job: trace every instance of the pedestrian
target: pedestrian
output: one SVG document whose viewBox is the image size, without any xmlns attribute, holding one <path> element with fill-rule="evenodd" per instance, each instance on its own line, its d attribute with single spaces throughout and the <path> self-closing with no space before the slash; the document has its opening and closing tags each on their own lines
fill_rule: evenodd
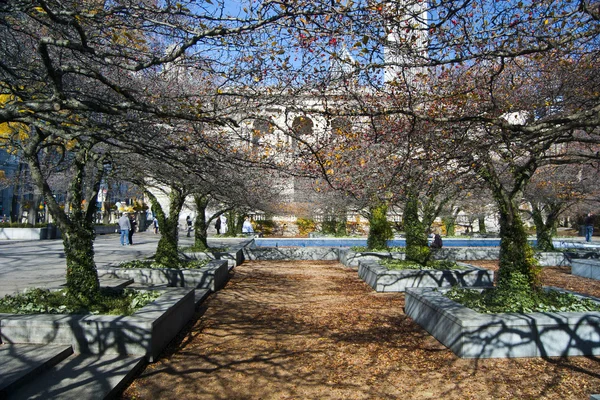
<svg viewBox="0 0 600 400">
<path fill-rule="evenodd" d="M 153 223 L 154 234 L 157 234 L 159 230 L 159 226 L 158 219 L 155 217 L 154 216 Z"/>
<path fill-rule="evenodd" d="M 129 214 L 125 212 L 119 219 L 118 221 L 120 232 L 120 242 L 122 246 L 128 246 L 129 244 L 129 232 L 131 229 L 131 224 L 128 215 Z"/>
<path fill-rule="evenodd" d="M 214 226 L 217 232 L 217 235 L 220 235 L 221 223 L 221 217 L 217 217 L 217 219 Z"/>
<path fill-rule="evenodd" d="M 129 231 L 128 235 L 128 239 L 129 245 L 133 245 L 133 241 L 132 239 L 135 232 L 137 226 L 137 222 L 134 214 L 131 214 L 130 216 L 130 220 L 131 228 Z"/>
<path fill-rule="evenodd" d="M 586 242 L 591 242 L 592 240 L 593 233 L 594 227 L 594 222 L 593 213 L 589 212 L 585 219 L 584 223 L 585 225 L 585 237 Z"/>
<path fill-rule="evenodd" d="M 227 221 L 227 217 L 224 215 L 222 215 L 221 218 L 221 229 L 224 235 L 227 233 L 228 229 Z"/>
<path fill-rule="evenodd" d="M 437 232 L 434 236 L 434 239 L 430 247 L 433 249 L 439 249 L 443 247 L 443 242 L 441 237 Z"/>
<path fill-rule="evenodd" d="M 254 233 L 253 227 L 250 221 L 249 221 L 248 217 L 246 217 L 243 223 L 242 228 L 242 233 L 246 234 L 250 234 Z"/>
<path fill-rule="evenodd" d="M 186 219 L 187 227 L 187 237 L 190 237 L 190 234 L 192 230 L 192 220 L 190 215 L 188 215 Z"/>
</svg>

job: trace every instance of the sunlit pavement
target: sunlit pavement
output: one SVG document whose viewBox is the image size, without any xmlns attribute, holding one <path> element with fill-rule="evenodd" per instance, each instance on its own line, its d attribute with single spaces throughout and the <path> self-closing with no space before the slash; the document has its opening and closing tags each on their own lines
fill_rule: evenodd
<svg viewBox="0 0 600 400">
<path fill-rule="evenodd" d="M 24 241 L 16 241 L 6 240 L 0 241 L 0 297 L 12 293 L 33 287 L 56 287 L 65 283 L 66 265 L 62 239 L 56 240 Z M 125 261 L 148 258 L 154 255 L 160 236 L 150 231 L 134 233 L 132 246 L 121 246 L 119 234 L 98 235 L 94 245 L 96 266 L 100 267 Z M 239 239 L 231 239 L 209 238 L 210 246 L 219 246 L 234 242 L 239 242 Z M 189 246 L 193 244 L 194 236 L 188 238 L 184 232 L 180 234 L 179 246 Z"/>
</svg>

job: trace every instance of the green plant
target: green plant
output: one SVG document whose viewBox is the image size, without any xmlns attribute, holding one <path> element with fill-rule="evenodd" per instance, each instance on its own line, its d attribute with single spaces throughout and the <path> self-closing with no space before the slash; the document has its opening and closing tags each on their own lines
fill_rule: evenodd
<svg viewBox="0 0 600 400">
<path fill-rule="evenodd" d="M 117 268 L 134 269 L 199 269 L 204 267 L 208 264 L 209 260 L 179 260 L 179 262 L 175 264 L 164 264 L 151 260 L 134 260 L 119 264 Z"/>
<path fill-rule="evenodd" d="M 455 287 L 446 293 L 446 297 L 480 313 L 506 313 L 510 312 L 521 313 L 544 312 L 579 312 L 600 311 L 600 304 L 589 299 L 580 298 L 572 294 L 551 290 L 530 291 L 527 277 L 523 276 L 519 279 L 515 279 L 512 289 L 505 288 L 501 289 L 497 288 L 486 289 L 482 291 L 470 289 L 462 289 Z"/>
<path fill-rule="evenodd" d="M 67 290 L 51 291 L 44 289 L 35 289 L 13 296 L 10 295 L 0 299 L 0 313 L 33 314 L 41 313 L 50 314 L 98 314 L 121 315 L 130 315 L 147 304 L 158 298 L 162 294 L 158 291 L 145 291 L 128 289 L 116 290 L 106 289 L 100 290 L 97 296 L 89 303 L 82 302 L 75 296 L 70 295 Z"/>
<path fill-rule="evenodd" d="M 380 261 L 381 264 L 391 270 L 460 270 L 465 268 L 452 261 L 442 260 L 431 260 L 426 264 L 424 265 L 414 261 L 408 260 L 385 259 L 385 260 Z"/>
<path fill-rule="evenodd" d="M 179 251 L 184 252 L 205 252 L 209 253 L 222 252 L 227 252 L 228 250 L 227 248 L 223 247 L 209 247 L 194 245 L 186 247 L 181 247 L 180 246 Z"/>
</svg>

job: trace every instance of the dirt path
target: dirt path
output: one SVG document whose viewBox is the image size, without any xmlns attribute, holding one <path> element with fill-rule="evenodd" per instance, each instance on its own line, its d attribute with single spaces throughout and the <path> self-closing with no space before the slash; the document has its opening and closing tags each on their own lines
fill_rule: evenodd
<svg viewBox="0 0 600 400">
<path fill-rule="evenodd" d="M 600 393 L 600 363 L 598 358 L 575 357 L 566 359 L 463 360 L 458 358 L 403 314 L 404 294 L 377 294 L 359 279 L 356 272 L 334 262 L 284 262 L 247 262 L 236 268 L 226 288 L 211 295 L 198 312 L 194 324 L 163 354 L 158 362 L 149 366 L 122 396 L 127 399 L 392 399 L 588 399 L 591 393 Z"/>
</svg>

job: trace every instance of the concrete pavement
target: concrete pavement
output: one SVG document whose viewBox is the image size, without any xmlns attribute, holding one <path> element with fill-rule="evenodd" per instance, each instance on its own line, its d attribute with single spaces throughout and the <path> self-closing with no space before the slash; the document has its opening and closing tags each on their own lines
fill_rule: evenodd
<svg viewBox="0 0 600 400">
<path fill-rule="evenodd" d="M 56 287 L 65 283 L 66 263 L 62 240 L 24 241 L 14 241 L 10 240 L 0 241 L 0 297 L 33 287 Z M 119 234 L 98 235 L 94 245 L 96 267 L 104 267 L 121 262 L 152 257 L 155 253 L 160 236 L 150 231 L 136 232 L 133 237 L 134 246 L 120 246 Z M 209 245 L 214 246 L 225 246 L 237 243 L 245 239 L 209 238 Z M 193 242 L 193 237 L 186 237 L 184 232 L 180 232 L 179 246 L 190 246 Z"/>
</svg>

